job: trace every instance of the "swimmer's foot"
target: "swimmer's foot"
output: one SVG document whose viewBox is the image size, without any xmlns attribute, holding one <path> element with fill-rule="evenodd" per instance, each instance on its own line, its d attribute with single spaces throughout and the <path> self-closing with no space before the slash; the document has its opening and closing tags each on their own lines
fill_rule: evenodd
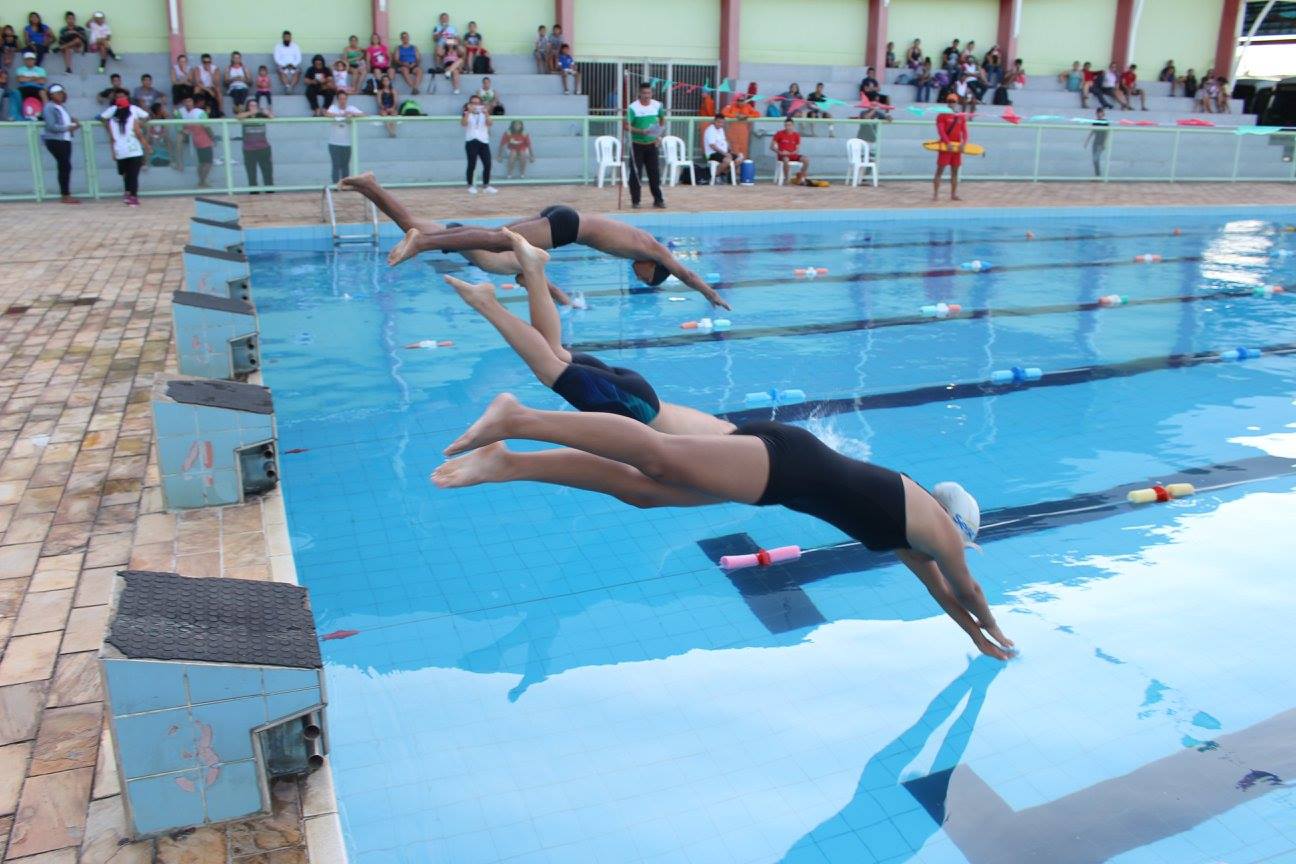
<svg viewBox="0 0 1296 864">
<path fill-rule="evenodd" d="M 508 479 L 511 454 L 503 442 L 495 442 L 460 457 L 447 461 L 436 468 L 430 476 L 430 481 L 436 486 L 443 489 L 468 487 L 487 483 L 502 482 Z"/>
<path fill-rule="evenodd" d="M 380 188 L 373 172 L 369 171 L 360 174 L 344 178 L 338 182 L 337 187 L 339 191 L 355 191 L 363 194 Z"/>
<path fill-rule="evenodd" d="M 950 199 L 952 201 L 962 201 L 961 197 L 960 196 L 951 194 Z"/>
<path fill-rule="evenodd" d="M 388 258 L 389 266 L 395 266 L 410 258 L 414 257 L 421 251 L 418 246 L 423 234 L 416 228 L 411 228 L 404 237 L 390 252 Z"/>
<path fill-rule="evenodd" d="M 501 393 L 493 400 L 483 414 L 457 439 L 442 452 L 448 457 L 507 439 L 511 419 L 523 408 L 515 397 L 509 393 Z"/>
<path fill-rule="evenodd" d="M 525 271 L 527 264 L 542 268 L 548 261 L 550 257 L 547 252 L 536 247 L 520 235 L 506 227 L 502 227 L 501 230 L 512 244 L 512 251 Z"/>
<path fill-rule="evenodd" d="M 472 284 L 451 275 L 445 275 L 444 279 L 470 307 L 479 310 L 484 306 L 495 301 L 495 289 L 493 284 L 488 282 Z"/>
</svg>

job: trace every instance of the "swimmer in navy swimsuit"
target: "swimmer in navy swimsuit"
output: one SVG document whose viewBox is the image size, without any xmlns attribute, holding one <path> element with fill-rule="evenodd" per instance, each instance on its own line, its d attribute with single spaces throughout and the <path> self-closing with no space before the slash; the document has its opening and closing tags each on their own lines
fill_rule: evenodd
<svg viewBox="0 0 1296 864">
<path fill-rule="evenodd" d="M 487 283 L 473 285 L 448 274 L 444 278 L 468 304 L 494 325 L 540 380 L 578 410 L 616 414 L 671 434 L 729 434 L 735 427 L 728 422 L 689 407 L 661 402 L 650 384 L 634 370 L 609 366 L 591 355 L 568 351 L 561 343 L 561 325 L 555 304 L 539 286 L 549 284 L 543 268 L 549 256 L 509 229 L 503 229 L 512 242 L 512 253 L 522 268 L 522 283 L 527 287 L 531 324 L 510 313 L 496 298 L 494 285 Z"/>
<path fill-rule="evenodd" d="M 968 570 L 964 547 L 974 539 L 981 518 L 975 500 L 956 484 L 939 484 L 932 494 L 904 475 L 838 454 L 805 429 L 777 422 L 748 423 L 729 435 L 666 435 L 622 417 L 607 414 L 540 411 L 523 406 L 510 394 L 501 394 L 469 429 L 445 450 L 446 455 L 468 454 L 441 464 L 430 477 L 439 488 L 451 488 L 515 480 L 530 480 L 601 492 L 638 507 L 691 506 L 735 502 L 764 506 L 781 505 L 826 521 L 874 551 L 892 551 L 922 582 L 946 613 L 967 633 L 981 653 L 1008 660 L 1014 644 L 1001 632 L 979 585 Z M 511 437 L 564 445 L 560 449 L 535 452 L 511 452 L 502 443 Z"/>
</svg>

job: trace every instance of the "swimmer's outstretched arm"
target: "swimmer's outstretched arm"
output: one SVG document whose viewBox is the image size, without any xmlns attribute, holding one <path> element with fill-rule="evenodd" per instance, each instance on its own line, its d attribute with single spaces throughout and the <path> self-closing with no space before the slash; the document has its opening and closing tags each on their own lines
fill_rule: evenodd
<svg viewBox="0 0 1296 864">
<path fill-rule="evenodd" d="M 683 283 L 702 294 L 712 305 L 728 310 L 732 309 L 727 302 L 723 300 L 713 288 L 695 272 L 679 263 L 667 249 L 666 260 L 659 262 Z"/>
<path fill-rule="evenodd" d="M 417 219 L 405 205 L 381 186 L 372 172 L 363 173 L 345 178 L 338 183 L 338 189 L 342 191 L 354 191 L 365 197 L 387 216 L 403 231 L 408 231 L 412 228 L 417 228 L 421 231 L 427 233 L 443 230 L 445 226 L 439 222 Z"/>
<path fill-rule="evenodd" d="M 964 565 L 963 570 L 975 591 L 961 592 L 952 587 L 935 559 L 923 553 L 905 549 L 896 549 L 896 555 L 920 580 L 949 617 L 963 629 L 982 653 L 1000 660 L 1009 660 L 1014 642 L 1005 637 L 998 628 L 979 587 Z M 973 611 L 978 606 L 983 610 L 980 614 Z"/>
</svg>

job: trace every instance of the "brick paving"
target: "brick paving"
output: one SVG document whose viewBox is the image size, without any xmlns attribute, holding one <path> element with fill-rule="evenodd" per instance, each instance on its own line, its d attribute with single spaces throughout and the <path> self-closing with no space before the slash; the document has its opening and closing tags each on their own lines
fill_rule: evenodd
<svg viewBox="0 0 1296 864">
<path fill-rule="evenodd" d="M 3 861 L 33 864 L 133 864 L 151 861 L 197 864 L 293 864 L 307 861 L 306 838 L 336 824 L 328 783 L 277 783 L 273 816 L 146 841 L 127 843 L 120 790 L 110 756 L 96 656 L 105 622 L 113 575 L 120 568 L 175 570 L 186 575 L 291 580 L 291 563 L 279 497 L 233 508 L 164 513 L 153 456 L 149 394 L 156 375 L 175 371 L 171 348 L 170 292 L 182 283 L 179 252 L 187 240 L 191 199 L 147 199 L 140 210 L 127 210 L 116 200 L 67 207 L 52 203 L 0 206 L 0 234 L 6 238 L 6 267 L 0 271 L 0 845 Z M 1020 184 L 966 183 L 961 207 L 1290 204 L 1296 200 L 1292 184 Z M 674 211 L 829 208 L 914 208 L 931 206 L 929 184 L 891 182 L 879 188 L 678 188 L 666 190 Z M 530 214 L 557 200 L 598 212 L 615 209 L 617 190 L 586 187 L 512 187 L 495 196 L 468 197 L 461 189 L 405 190 L 416 209 L 448 217 Z M 319 223 L 320 195 L 303 193 L 238 198 L 244 226 Z M 343 203 L 343 213 L 361 214 L 354 201 Z M 315 857 L 332 864 L 340 855 L 328 851 Z"/>
</svg>

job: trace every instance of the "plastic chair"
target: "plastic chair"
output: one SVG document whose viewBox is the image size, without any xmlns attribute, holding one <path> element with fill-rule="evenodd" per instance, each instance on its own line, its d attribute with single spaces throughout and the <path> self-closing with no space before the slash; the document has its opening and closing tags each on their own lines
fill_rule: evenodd
<svg viewBox="0 0 1296 864">
<path fill-rule="evenodd" d="M 878 187 L 878 175 L 876 159 L 872 158 L 870 144 L 860 138 L 852 138 L 847 141 L 848 170 L 847 179 L 848 185 L 859 186 L 863 175 L 866 171 L 870 174 L 872 187 Z"/>
<path fill-rule="evenodd" d="M 783 168 L 784 163 L 776 158 L 774 168 L 774 182 L 776 186 L 784 185 L 786 179 Z M 803 163 L 796 161 L 791 161 L 786 164 L 790 173 L 794 168 L 798 170 L 803 167 Z"/>
<path fill-rule="evenodd" d="M 626 184 L 628 180 L 621 157 L 621 143 L 619 139 L 613 136 L 604 135 L 596 138 L 594 144 L 598 174 L 597 186 L 602 189 L 607 172 L 611 172 L 610 178 L 611 182 L 615 182 L 619 171 L 621 183 Z"/>
<path fill-rule="evenodd" d="M 711 160 L 707 161 L 710 171 L 710 185 L 716 185 L 719 162 Z M 736 160 L 731 160 L 729 171 L 731 185 L 738 185 L 738 172 Z"/>
<path fill-rule="evenodd" d="M 694 164 L 686 158 L 685 142 L 679 136 L 663 136 L 660 140 L 663 155 L 665 159 L 668 176 L 668 184 L 673 187 L 677 185 L 680 170 L 687 169 L 692 185 L 697 185 Z"/>
</svg>

